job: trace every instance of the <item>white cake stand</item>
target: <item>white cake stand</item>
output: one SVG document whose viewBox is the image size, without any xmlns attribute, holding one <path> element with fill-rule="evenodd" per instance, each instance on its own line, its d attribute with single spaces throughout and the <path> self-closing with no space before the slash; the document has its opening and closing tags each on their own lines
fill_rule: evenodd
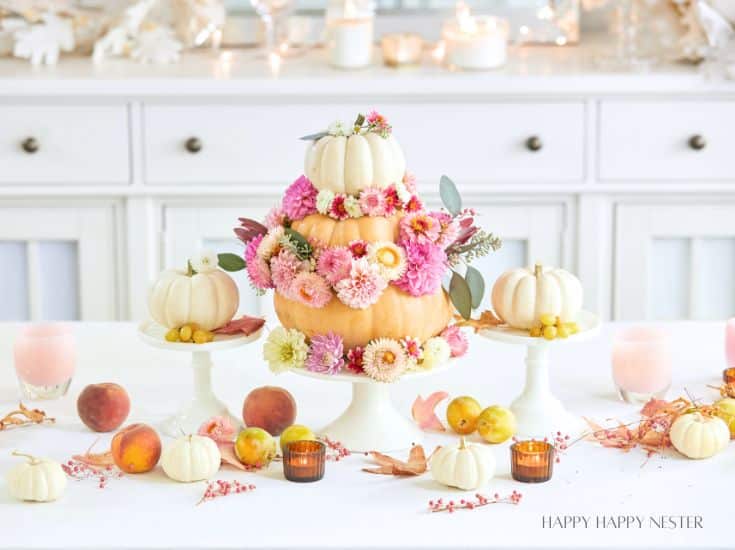
<svg viewBox="0 0 735 550">
<path fill-rule="evenodd" d="M 348 407 L 338 418 L 317 432 L 341 443 L 347 448 L 354 451 L 376 451 L 387 452 L 408 449 L 411 445 L 420 443 L 424 435 L 417 425 L 396 410 L 390 396 L 391 386 L 402 382 L 432 375 L 450 369 L 455 362 L 451 360 L 444 365 L 428 371 L 413 371 L 405 373 L 397 383 L 381 383 L 366 376 L 347 372 L 334 375 L 330 375 L 312 372 L 305 369 L 290 369 L 296 374 L 325 381 L 352 383 L 352 400 Z"/>
<path fill-rule="evenodd" d="M 166 350 L 191 353 L 191 365 L 194 376 L 194 398 L 176 413 L 161 424 L 161 431 L 167 435 L 177 437 L 183 433 L 187 434 L 196 433 L 203 422 L 214 416 L 228 416 L 236 427 L 241 425 L 241 420 L 230 413 L 225 404 L 217 398 L 212 389 L 211 376 L 212 365 L 211 352 L 236 348 L 257 341 L 262 332 L 263 328 L 248 336 L 243 334 L 229 335 L 215 335 L 214 341 L 204 344 L 182 343 L 173 343 L 165 340 L 166 329 L 152 321 L 147 321 L 138 326 L 138 333 L 142 340 L 150 346 Z"/>
<path fill-rule="evenodd" d="M 558 431 L 573 437 L 578 435 L 585 429 L 581 419 L 567 412 L 560 400 L 552 394 L 549 381 L 549 352 L 553 347 L 577 343 L 594 337 L 599 333 L 600 321 L 598 317 L 590 312 L 582 311 L 578 316 L 577 323 L 579 327 L 579 332 L 564 339 L 546 340 L 541 337 L 530 337 L 527 331 L 518 330 L 505 326 L 496 327 L 482 330 L 479 334 L 485 338 L 507 343 L 526 346 L 526 379 L 525 386 L 520 396 L 513 401 L 510 407 L 517 420 L 517 435 L 526 438 L 535 438 L 552 437 Z"/>
</svg>

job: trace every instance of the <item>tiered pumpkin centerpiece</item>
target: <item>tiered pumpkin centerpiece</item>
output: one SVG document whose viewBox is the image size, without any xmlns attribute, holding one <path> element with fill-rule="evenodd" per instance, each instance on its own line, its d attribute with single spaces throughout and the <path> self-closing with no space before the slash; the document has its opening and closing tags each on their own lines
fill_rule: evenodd
<svg viewBox="0 0 735 550">
<path fill-rule="evenodd" d="M 474 210 L 462 208 L 461 199 L 452 181 L 442 177 L 441 194 L 446 208 L 440 211 L 427 211 L 418 195 L 413 177 L 406 173 L 403 154 L 385 118 L 375 112 L 359 116 L 352 126 L 335 123 L 326 131 L 303 138 L 309 141 L 304 174 L 287 188 L 281 205 L 271 211 L 263 224 L 243 217 L 234 232 L 245 245 L 244 262 L 252 285 L 260 291 L 275 289 L 274 307 L 282 326 L 272 330 L 263 350 L 265 357 L 273 371 L 303 368 L 325 374 L 335 374 L 343 369 L 391 383 L 409 369 L 429 369 L 465 352 L 468 344 L 458 327 L 451 326 L 455 307 L 466 318 L 482 299 L 485 286 L 477 269 L 460 266 L 499 247 L 499 240 L 474 225 Z"/>
</svg>

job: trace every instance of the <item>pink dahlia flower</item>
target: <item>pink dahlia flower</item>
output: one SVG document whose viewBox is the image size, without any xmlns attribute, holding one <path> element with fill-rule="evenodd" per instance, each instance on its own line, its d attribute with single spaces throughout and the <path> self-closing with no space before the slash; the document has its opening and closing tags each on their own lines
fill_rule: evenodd
<svg viewBox="0 0 735 550">
<path fill-rule="evenodd" d="M 440 336 L 446 340 L 450 348 L 452 357 L 461 357 L 467 352 L 469 344 L 466 336 L 457 325 L 453 325 L 446 328 L 440 335 Z"/>
<path fill-rule="evenodd" d="M 306 305 L 316 308 L 322 308 L 331 300 L 332 296 L 331 288 L 325 279 L 319 275 L 313 272 L 301 272 L 295 277 L 289 291 L 289 297 Z"/>
<path fill-rule="evenodd" d="M 409 214 L 402 218 L 399 225 L 399 230 L 400 238 L 402 243 L 430 244 L 435 243 L 439 236 L 441 230 L 441 226 L 438 220 L 427 213 L 421 212 Z"/>
<path fill-rule="evenodd" d="M 323 248 L 317 260 L 317 272 L 329 282 L 333 285 L 349 276 L 352 264 L 352 255 L 349 249 L 345 247 Z"/>
<path fill-rule="evenodd" d="M 290 220 L 299 220 L 311 214 L 316 213 L 316 197 L 318 192 L 309 179 L 302 175 L 288 187 L 285 193 L 282 204 L 283 211 Z"/>
<path fill-rule="evenodd" d="M 347 351 L 347 361 L 346 366 L 349 370 L 358 374 L 362 374 L 364 371 L 363 366 L 363 362 L 364 348 L 357 346 Z"/>
<path fill-rule="evenodd" d="M 257 255 L 257 251 L 260 244 L 265 235 L 266 234 L 259 234 L 248 242 L 245 249 L 244 258 L 246 263 L 250 263 Z"/>
<path fill-rule="evenodd" d="M 289 297 L 293 282 L 298 274 L 309 270 L 309 262 L 300 260 L 291 250 L 286 249 L 282 249 L 279 254 L 271 259 L 271 276 L 276 289 L 287 297 Z"/>
<path fill-rule="evenodd" d="M 285 217 L 285 213 L 282 207 L 273 207 L 268 213 L 265 219 L 265 226 L 270 230 L 276 227 L 284 225 Z"/>
<path fill-rule="evenodd" d="M 379 273 L 378 267 L 369 263 L 366 258 L 361 258 L 353 262 L 349 278 L 340 281 L 334 286 L 338 297 L 346 306 L 356 309 L 364 309 L 377 302 L 382 292 L 387 286 L 387 282 Z"/>
<path fill-rule="evenodd" d="M 407 268 L 403 276 L 394 282 L 395 285 L 413 296 L 420 296 L 436 292 L 440 287 L 442 278 L 447 266 L 447 257 L 443 249 L 431 243 L 420 244 L 408 242 L 404 244 L 407 262 Z"/>
<path fill-rule="evenodd" d="M 252 260 L 247 262 L 246 269 L 253 286 L 260 290 L 265 290 L 273 288 L 273 284 L 269 266 L 265 260 L 256 255 Z"/>
<path fill-rule="evenodd" d="M 369 187 L 361 190 L 359 197 L 359 205 L 364 215 L 369 216 L 383 216 L 385 213 L 385 198 L 382 190 L 374 187 Z"/>
<path fill-rule="evenodd" d="M 311 338 L 311 343 L 305 364 L 306 370 L 333 375 L 338 373 L 344 365 L 343 350 L 343 343 L 342 338 L 338 335 L 331 332 L 325 335 L 318 335 Z"/>
</svg>

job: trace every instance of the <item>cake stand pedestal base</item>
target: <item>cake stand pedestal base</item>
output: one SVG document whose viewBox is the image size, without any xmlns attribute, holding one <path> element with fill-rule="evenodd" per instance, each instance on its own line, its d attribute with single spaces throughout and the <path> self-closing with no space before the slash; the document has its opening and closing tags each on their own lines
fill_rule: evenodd
<svg viewBox="0 0 735 550">
<path fill-rule="evenodd" d="M 241 426 L 241 421 L 230 413 L 226 405 L 216 397 L 212 389 L 211 372 L 213 365 L 210 353 L 205 351 L 194 351 L 192 355 L 191 366 L 193 370 L 194 394 L 193 399 L 176 413 L 162 422 L 160 428 L 163 433 L 172 437 L 178 437 L 184 434 L 196 434 L 199 428 L 204 421 L 215 416 L 223 416 L 229 418 L 234 426 Z"/>
<path fill-rule="evenodd" d="M 321 434 L 339 442 L 352 451 L 369 451 L 378 450 L 385 452 L 407 449 L 413 444 L 419 444 L 422 439 L 422 432 L 417 426 L 397 411 L 392 403 L 389 384 L 357 382 L 352 384 L 352 400 L 346 410 L 334 421 L 321 430 Z"/>
<path fill-rule="evenodd" d="M 569 413 L 564 407 L 561 401 L 551 393 L 549 378 L 549 346 L 541 345 L 537 346 L 528 346 L 525 360 L 526 366 L 526 379 L 525 386 L 522 392 L 512 403 L 510 407 L 516 418 L 517 424 L 517 435 L 522 438 L 539 438 L 548 437 L 552 438 L 557 432 L 574 437 L 578 436 L 584 428 L 584 424 L 581 419 Z"/>
</svg>

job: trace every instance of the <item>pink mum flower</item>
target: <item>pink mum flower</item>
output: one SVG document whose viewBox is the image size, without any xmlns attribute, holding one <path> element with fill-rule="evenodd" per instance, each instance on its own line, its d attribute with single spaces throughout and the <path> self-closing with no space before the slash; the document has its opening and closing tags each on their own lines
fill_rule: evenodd
<svg viewBox="0 0 735 550">
<path fill-rule="evenodd" d="M 417 360 L 421 358 L 421 345 L 420 341 L 416 338 L 411 337 L 407 337 L 403 339 L 402 338 L 401 343 L 406 353 L 409 358 L 417 359 Z"/>
<path fill-rule="evenodd" d="M 362 374 L 364 372 L 363 367 L 363 362 L 364 348 L 357 346 L 347 351 L 347 362 L 346 366 L 349 370 L 358 374 Z"/>
<path fill-rule="evenodd" d="M 287 297 L 290 297 L 290 293 L 294 280 L 299 273 L 309 269 L 309 262 L 300 260 L 291 250 L 286 249 L 282 249 L 279 254 L 271 259 L 271 276 L 276 289 Z"/>
<path fill-rule="evenodd" d="M 324 278 L 313 272 L 301 272 L 295 277 L 289 291 L 290 298 L 315 308 L 323 308 L 332 298 L 332 293 L 331 288 Z"/>
<path fill-rule="evenodd" d="M 342 338 L 338 335 L 331 332 L 325 335 L 318 335 L 311 338 L 311 343 L 305 364 L 306 370 L 333 375 L 338 373 L 344 365 L 343 350 L 343 343 Z"/>
<path fill-rule="evenodd" d="M 384 215 L 389 216 L 393 214 L 396 210 L 401 207 L 401 202 L 395 187 L 393 184 L 383 190 L 384 200 Z"/>
<path fill-rule="evenodd" d="M 286 215 L 282 207 L 273 207 L 268 213 L 265 219 L 265 225 L 269 230 L 282 225 L 283 227 Z"/>
<path fill-rule="evenodd" d="M 311 214 L 316 213 L 316 197 L 318 192 L 309 179 L 302 175 L 288 187 L 285 193 L 282 204 L 282 208 L 287 217 L 292 220 L 299 220 Z"/>
<path fill-rule="evenodd" d="M 450 348 L 452 357 L 461 357 L 467 352 L 469 344 L 466 336 L 457 325 L 453 325 L 446 328 L 440 335 L 440 336 L 446 340 Z"/>
<path fill-rule="evenodd" d="M 249 276 L 250 280 L 254 287 L 260 290 L 266 290 L 274 287 L 271 277 L 270 269 L 268 263 L 262 258 L 256 255 L 254 258 L 247 262 L 246 269 Z"/>
<path fill-rule="evenodd" d="M 363 240 L 353 240 L 348 243 L 348 247 L 353 257 L 357 259 L 364 257 L 368 254 L 368 243 Z"/>
<path fill-rule="evenodd" d="M 426 213 L 420 212 L 416 212 L 408 215 L 402 218 L 399 225 L 400 238 L 403 243 L 430 244 L 434 243 L 438 239 L 441 229 L 440 223 L 433 217 Z"/>
<path fill-rule="evenodd" d="M 419 212 L 424 210 L 424 206 L 422 202 L 417 195 L 412 195 L 408 202 L 404 206 L 404 210 L 407 212 Z"/>
<path fill-rule="evenodd" d="M 385 198 L 382 190 L 374 187 L 369 187 L 361 190 L 359 197 L 359 204 L 363 213 L 367 216 L 383 216 L 385 213 Z"/>
<path fill-rule="evenodd" d="M 377 266 L 369 264 L 366 258 L 362 258 L 354 261 L 350 272 L 350 277 L 340 281 L 334 286 L 338 297 L 346 306 L 356 309 L 364 309 L 377 302 L 382 292 L 387 286 L 387 282 L 384 278 L 380 276 Z"/>
<path fill-rule="evenodd" d="M 406 253 L 407 268 L 403 276 L 392 283 L 413 296 L 420 296 L 436 292 L 440 287 L 442 278 L 447 266 L 447 256 L 443 249 L 431 243 L 421 244 L 408 242 L 403 245 Z"/>
<path fill-rule="evenodd" d="M 329 212 L 330 216 L 338 220 L 344 220 L 348 218 L 349 214 L 345 206 L 345 198 L 346 198 L 344 194 L 336 194 L 330 206 Z"/>
<path fill-rule="evenodd" d="M 247 244 L 245 249 L 244 258 L 246 263 L 250 263 L 257 255 L 257 251 L 260 244 L 265 235 L 266 234 L 260 234 L 250 240 Z"/>
<path fill-rule="evenodd" d="M 352 265 L 352 255 L 349 249 L 345 247 L 323 248 L 317 261 L 316 269 L 318 273 L 333 285 L 349 276 Z"/>
</svg>

